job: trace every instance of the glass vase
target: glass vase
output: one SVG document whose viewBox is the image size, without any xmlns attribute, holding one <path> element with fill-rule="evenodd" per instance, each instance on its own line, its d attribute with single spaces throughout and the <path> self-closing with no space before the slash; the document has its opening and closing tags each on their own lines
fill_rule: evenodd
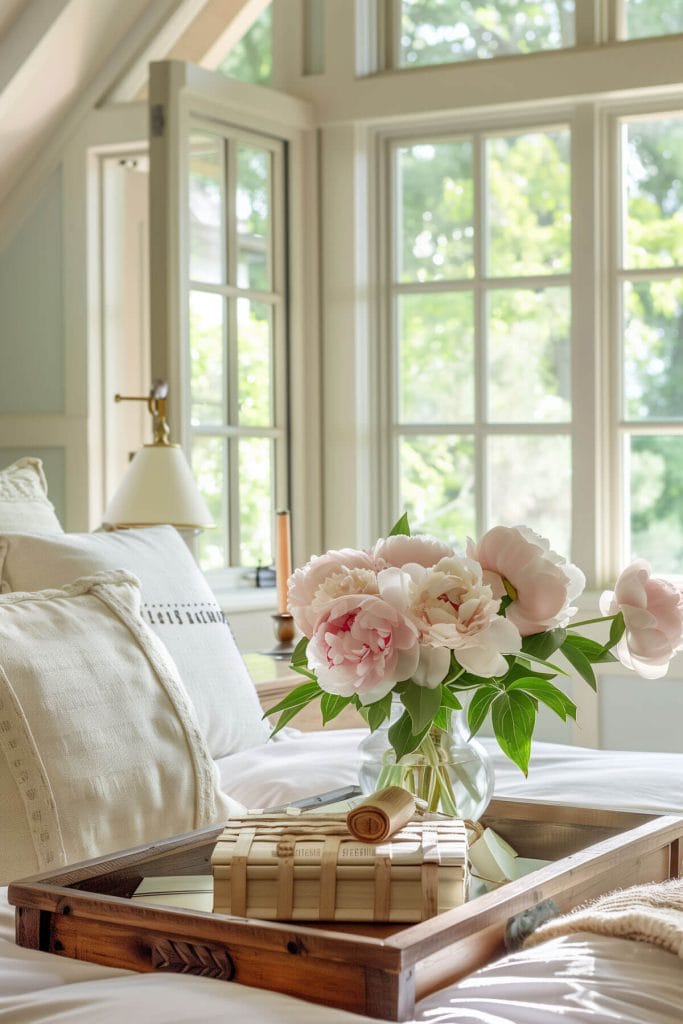
<svg viewBox="0 0 683 1024">
<path fill-rule="evenodd" d="M 416 749 L 396 762 L 395 753 L 389 742 L 388 733 L 390 725 L 400 717 L 404 710 L 399 701 L 393 701 L 391 718 L 363 739 L 359 746 L 359 784 L 363 794 L 369 794 L 388 786 L 400 786 L 425 803 L 428 811 L 474 821 L 483 814 L 493 795 L 494 781 L 493 767 L 486 751 L 476 739 L 469 739 L 466 725 L 461 712 L 452 712 L 448 730 L 433 725 Z"/>
</svg>

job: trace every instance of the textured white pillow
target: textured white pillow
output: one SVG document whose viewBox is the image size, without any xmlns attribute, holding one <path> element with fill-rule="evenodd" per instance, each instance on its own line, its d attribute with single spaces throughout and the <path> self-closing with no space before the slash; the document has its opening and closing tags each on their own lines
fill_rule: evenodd
<svg viewBox="0 0 683 1024">
<path fill-rule="evenodd" d="M 37 590 L 65 585 L 80 577 L 104 570 L 124 569 L 135 574 L 141 581 L 143 618 L 165 644 L 174 661 L 194 705 L 201 728 L 214 758 L 265 743 L 269 734 L 252 681 L 223 614 L 207 582 L 179 534 L 170 526 L 87 534 L 65 534 L 55 537 L 15 534 L 0 536 L 0 575 L 2 592 Z"/>
<path fill-rule="evenodd" d="M 34 458 L 23 458 L 0 471 L 0 531 L 24 531 L 45 534 L 62 534 L 62 529 L 51 502 L 47 499 L 47 486 L 41 460 Z"/>
<path fill-rule="evenodd" d="M 225 820 L 243 807 L 220 793 L 217 769 L 203 740 L 190 702 L 168 652 L 141 619 L 139 582 L 129 573 L 113 572 L 82 579 L 64 589 L 0 596 L 0 885 L 13 879 Z"/>
</svg>

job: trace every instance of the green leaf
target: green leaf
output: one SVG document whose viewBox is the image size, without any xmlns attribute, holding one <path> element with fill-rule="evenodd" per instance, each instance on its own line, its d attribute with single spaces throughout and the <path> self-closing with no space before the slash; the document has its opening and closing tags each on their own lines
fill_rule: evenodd
<svg viewBox="0 0 683 1024">
<path fill-rule="evenodd" d="M 324 693 L 321 699 L 321 707 L 322 721 L 324 725 L 336 718 L 353 699 L 353 697 L 345 697 L 330 693 Z"/>
<path fill-rule="evenodd" d="M 375 731 L 390 715 L 392 700 L 392 693 L 390 692 L 383 698 L 369 705 L 365 705 L 366 719 L 371 731 Z"/>
<path fill-rule="evenodd" d="M 298 642 L 292 654 L 290 666 L 295 669 L 302 666 L 308 667 L 307 656 L 308 638 L 304 636 Z"/>
<path fill-rule="evenodd" d="M 451 690 L 446 685 L 442 685 L 441 692 L 441 707 L 451 710 L 462 710 L 462 704 Z"/>
<path fill-rule="evenodd" d="M 561 646 L 565 639 L 566 634 L 566 630 L 562 628 L 557 628 L 541 633 L 535 634 L 525 637 L 522 642 L 522 651 L 532 655 L 540 659 L 547 659 Z"/>
<path fill-rule="evenodd" d="M 560 717 L 565 721 L 568 716 L 575 720 L 577 711 L 576 706 L 558 687 L 541 677 L 533 676 L 518 679 L 511 683 L 507 692 L 519 690 L 544 703 Z"/>
<path fill-rule="evenodd" d="M 607 647 L 593 640 L 568 631 L 565 642 L 583 653 L 590 663 L 613 662 L 617 660 L 610 652 Z"/>
<path fill-rule="evenodd" d="M 624 617 L 622 612 L 619 612 L 614 618 L 610 628 L 609 641 L 607 646 L 611 648 L 615 646 L 624 634 L 626 627 Z"/>
<path fill-rule="evenodd" d="M 461 672 L 456 679 L 447 678 L 444 682 L 452 691 L 465 691 L 471 689 L 475 689 L 491 683 L 490 677 L 479 677 L 467 672 Z"/>
<path fill-rule="evenodd" d="M 451 662 L 448 673 L 442 682 L 445 685 L 449 685 L 458 681 L 465 675 L 465 671 L 457 662 L 451 654 Z"/>
<path fill-rule="evenodd" d="M 402 535 L 410 536 L 410 530 L 407 512 L 403 514 L 391 529 L 389 536 Z"/>
<path fill-rule="evenodd" d="M 317 682 L 317 675 L 311 670 L 302 666 L 298 666 L 293 668 L 297 674 L 302 676 L 312 682 Z"/>
<path fill-rule="evenodd" d="M 271 732 L 270 739 L 274 736 L 306 706 L 323 693 L 317 681 L 303 684 L 295 688 L 278 704 L 264 712 L 263 718 L 279 713 L 279 719 Z"/>
<path fill-rule="evenodd" d="M 565 641 L 561 649 L 567 659 L 590 686 L 593 690 L 597 691 L 597 683 L 594 672 L 588 659 L 581 650 Z"/>
<path fill-rule="evenodd" d="M 264 713 L 264 717 L 294 708 L 297 710 L 305 706 L 317 697 L 321 696 L 323 692 L 316 680 L 316 682 L 303 683 L 296 687 L 282 700 Z"/>
<path fill-rule="evenodd" d="M 402 703 L 409 713 L 412 721 L 412 730 L 414 734 L 418 734 L 431 724 L 441 705 L 441 685 L 431 689 L 411 682 L 406 687 L 400 698 Z"/>
<path fill-rule="evenodd" d="M 412 730 L 412 719 L 407 710 L 388 730 L 388 737 L 391 745 L 395 752 L 397 762 L 405 755 L 417 749 L 429 729 L 429 724 L 419 734 L 414 734 Z"/>
<path fill-rule="evenodd" d="M 452 714 L 451 710 L 443 706 L 441 706 L 434 718 L 433 724 L 444 731 L 448 731 L 450 726 L 451 714 Z"/>
<path fill-rule="evenodd" d="M 489 711 L 492 702 L 501 692 L 499 688 L 494 686 L 482 686 L 472 697 L 468 709 L 468 724 L 470 731 L 470 735 L 475 735 L 481 727 Z"/>
<path fill-rule="evenodd" d="M 500 688 L 508 688 L 511 683 L 520 678 L 527 676 L 531 674 L 536 677 L 548 679 L 553 679 L 556 673 L 544 673 L 535 669 L 530 669 L 529 663 L 514 661 L 506 675 L 499 679 Z"/>
<path fill-rule="evenodd" d="M 492 704 L 492 722 L 495 736 L 503 752 L 527 775 L 531 748 L 531 743 L 536 717 L 536 707 L 532 698 L 520 691 L 512 691 L 498 694 Z"/>
<path fill-rule="evenodd" d="M 531 664 L 536 665 L 541 665 L 546 669 L 550 669 L 553 675 L 567 676 L 567 673 L 557 665 L 552 662 L 548 662 L 544 657 L 538 657 L 530 651 L 525 650 L 521 654 L 517 654 L 515 658 L 516 662 L 520 665 L 526 664 L 530 669 Z"/>
<path fill-rule="evenodd" d="M 304 676 L 311 681 L 317 681 L 317 675 L 308 667 L 307 655 L 308 637 L 302 637 L 294 649 L 290 663 L 290 667 L 299 674 Z"/>
</svg>

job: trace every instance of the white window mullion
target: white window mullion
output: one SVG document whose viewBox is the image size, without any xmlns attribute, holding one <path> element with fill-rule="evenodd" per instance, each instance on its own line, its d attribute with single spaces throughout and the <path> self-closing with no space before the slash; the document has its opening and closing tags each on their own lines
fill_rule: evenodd
<svg viewBox="0 0 683 1024">
<path fill-rule="evenodd" d="M 606 475 L 610 461 L 606 459 L 605 424 L 598 419 L 609 371 L 600 352 L 601 321 L 597 281 L 601 280 L 597 231 L 600 221 L 597 186 L 600 164 L 597 151 L 598 133 L 595 110 L 588 104 L 578 108 L 572 122 L 571 160 L 572 164 L 572 274 L 574 283 L 571 306 L 572 448 L 572 522 L 573 558 L 584 570 L 593 586 L 604 581 L 611 564 L 609 517 L 601 512 L 610 506 Z"/>
<path fill-rule="evenodd" d="M 579 0 L 575 5 L 575 42 L 577 47 L 586 48 L 607 40 L 610 21 L 610 14 L 608 10 L 617 0 Z"/>
<path fill-rule="evenodd" d="M 379 434 L 382 455 L 378 460 L 379 505 L 380 519 L 383 526 L 379 533 L 388 532 L 399 509 L 399 450 L 401 431 L 398 425 L 399 403 L 399 372 L 396 346 L 393 341 L 398 337 L 399 255 L 400 240 L 402 236 L 401 209 L 398 199 L 401 191 L 400 166 L 397 157 L 397 147 L 393 144 L 385 144 L 380 137 L 376 142 L 379 150 L 377 159 L 386 187 L 382 190 L 379 180 L 375 182 L 374 196 L 379 216 L 378 231 L 378 275 L 380 286 L 379 294 L 384 296 L 379 309 L 379 336 L 382 340 L 378 361 L 379 409 L 385 411 L 380 421 Z"/>
<path fill-rule="evenodd" d="M 275 442 L 273 446 L 273 491 L 276 507 L 283 509 L 291 507 L 287 444 L 283 443 L 289 432 L 289 420 L 287 376 L 283 369 L 288 366 L 286 309 L 283 297 L 286 291 L 287 276 L 285 243 L 286 235 L 286 210 L 284 152 L 279 146 L 271 155 L 271 174 L 272 190 L 269 248 L 272 255 L 272 294 L 261 299 L 270 305 L 272 318 L 273 414 L 273 423 Z M 244 291 L 245 297 L 250 295 Z"/>
<path fill-rule="evenodd" d="M 599 252 L 603 267 L 603 279 L 607 285 L 603 290 L 600 324 L 602 344 L 603 379 L 600 426 L 602 435 L 605 439 L 601 470 L 604 486 L 604 501 L 601 511 L 602 543 L 603 557 L 599 566 L 601 580 L 613 578 L 625 559 L 628 490 L 625 486 L 626 475 L 624 436 L 618 424 L 622 417 L 621 396 L 623 389 L 623 361 L 621 357 L 621 342 L 623 321 L 620 288 L 613 283 L 622 261 L 621 254 L 623 250 L 622 229 L 624 196 L 619 184 L 622 180 L 622 172 L 617 120 L 601 110 L 599 117 L 598 162 L 602 170 L 598 182 L 601 210 Z"/>
<path fill-rule="evenodd" d="M 484 152 L 484 138 L 482 133 L 476 133 L 473 137 L 474 230 L 474 280 L 469 284 L 473 289 L 474 313 L 474 347 L 475 401 L 474 432 L 474 464 L 475 480 L 479 482 L 475 489 L 475 517 L 478 533 L 482 534 L 489 524 L 489 497 L 487 443 L 488 434 L 485 425 L 488 419 L 486 393 L 487 351 L 486 310 L 487 296 L 483 281 L 486 269 L 487 256 L 485 239 L 487 231 L 486 180 L 486 164 Z"/>
</svg>

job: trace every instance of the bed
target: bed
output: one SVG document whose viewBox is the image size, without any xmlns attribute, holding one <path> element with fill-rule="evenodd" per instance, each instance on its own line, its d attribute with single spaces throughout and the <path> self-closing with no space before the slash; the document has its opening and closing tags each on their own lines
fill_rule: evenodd
<svg viewBox="0 0 683 1024">
<path fill-rule="evenodd" d="M 252 683 L 219 608 L 181 540 L 168 528 L 101 535 L 64 535 L 50 510 L 40 464 L 28 458 L 0 473 L 0 534 L 0 882 L 0 1008 L 0 1024 L 41 1024 L 45 1022 L 209 1022 L 233 1019 L 247 1024 L 360 1022 L 366 1018 L 273 993 L 218 981 L 175 975 L 134 974 L 20 948 L 14 942 L 13 911 L 7 901 L 7 881 L 224 819 L 237 808 L 270 806 L 356 781 L 358 730 L 302 733 L 290 728 L 270 742 Z M 545 1024 L 549 1021 L 638 1024 L 679 1024 L 683 1017 L 683 964 L 679 955 L 656 945 L 587 932 L 572 933 L 501 959 L 419 1004 L 415 1020 L 488 1024 Z M 536 743 L 528 781 L 488 742 L 496 770 L 496 795 L 607 808 L 683 815 L 683 755 L 592 750 Z"/>
<path fill-rule="evenodd" d="M 506 957 L 419 1004 L 418 1020 L 441 1024 L 545 1024 L 549 1021 L 639 1024 L 679 1024 L 683 1017 L 683 964 L 679 956 L 645 943 L 585 933 L 556 939 L 541 946 Z M 7 1024 L 39 1024 L 56 1021 L 93 1022 L 225 1022 L 227 1015 L 246 1024 L 314 1024 L 368 1021 L 367 1018 L 272 993 L 223 982 L 176 976 L 139 975 L 18 948 L 13 941 L 13 912 L 2 889 L 0 897 L 0 1023 Z M 577 802 L 622 809 L 683 812 L 683 756 L 599 751 L 538 743 L 527 783 L 490 747 L 496 770 L 496 795 Z M 304 734 L 290 728 L 278 741 L 218 760 L 221 779 L 231 779 L 231 795 L 250 806 L 289 800 L 354 780 L 353 755 L 361 734 L 353 730 Z"/>
</svg>

